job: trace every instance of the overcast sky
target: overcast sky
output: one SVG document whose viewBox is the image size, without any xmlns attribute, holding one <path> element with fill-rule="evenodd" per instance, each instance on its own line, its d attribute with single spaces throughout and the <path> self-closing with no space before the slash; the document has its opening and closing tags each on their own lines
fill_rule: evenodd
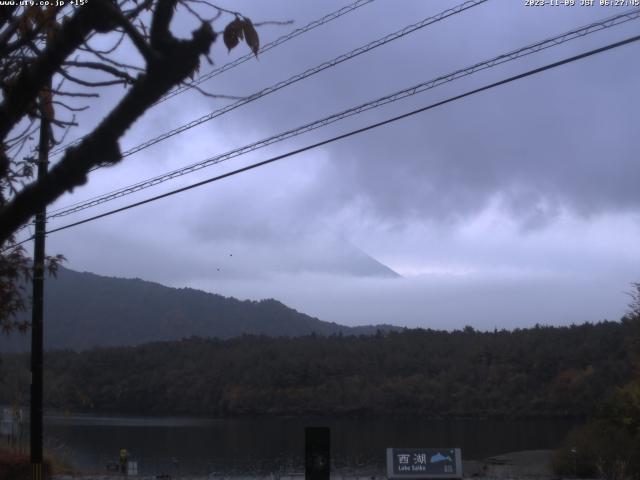
<svg viewBox="0 0 640 480">
<path fill-rule="evenodd" d="M 619 319 L 626 309 L 631 282 L 640 280 L 640 163 L 638 159 L 640 92 L 640 45 L 633 44 L 428 111 L 408 119 L 283 160 L 274 164 L 98 221 L 49 236 L 48 252 L 65 254 L 68 268 L 119 277 L 138 277 L 177 287 L 188 286 L 243 299 L 275 298 L 310 315 L 348 325 L 379 323 L 451 329 L 468 325 L 485 329 Z M 622 7 L 526 7 L 523 0 L 492 0 L 330 69 L 125 159 L 120 165 L 93 172 L 87 185 L 62 198 L 54 207 L 64 206 L 229 150 L 622 11 Z M 461 2 L 438 0 L 403 1 L 377 0 L 329 24 L 316 29 L 202 85 L 207 91 L 228 95 L 248 95 Z M 187 176 L 116 202 L 50 224 L 54 227 L 255 162 L 426 105 L 500 79 L 638 33 L 638 20 L 477 74 Z M 122 140 L 123 150 L 231 102 L 190 91 L 167 101 L 146 114 Z M 293 19 L 294 25 L 260 27 L 262 45 L 350 2 L 289 0 L 226 2 L 255 21 Z M 122 94 L 122 88 L 109 89 L 71 138 L 88 129 Z M 211 52 L 218 66 L 247 53 L 245 44 L 228 54 L 220 38 Z M 190 31 L 195 25 L 184 17 L 175 24 L 175 31 Z M 390 276 L 376 261 L 402 276 Z M 201 73 L 212 69 L 204 62 Z"/>
</svg>

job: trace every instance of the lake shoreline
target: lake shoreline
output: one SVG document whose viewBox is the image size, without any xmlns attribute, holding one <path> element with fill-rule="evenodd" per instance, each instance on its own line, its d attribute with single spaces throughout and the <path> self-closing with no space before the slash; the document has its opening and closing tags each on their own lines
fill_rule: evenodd
<svg viewBox="0 0 640 480">
<path fill-rule="evenodd" d="M 109 473 L 106 467 L 118 462 L 120 449 L 127 449 L 129 460 L 137 461 L 139 475 L 176 474 L 196 476 L 216 472 L 220 476 L 265 476 L 304 471 L 305 428 L 325 426 L 330 429 L 333 472 L 348 477 L 364 475 L 382 477 L 385 472 L 385 452 L 388 447 L 405 448 L 425 446 L 462 449 L 462 459 L 474 463 L 465 464 L 465 471 L 479 475 L 492 470 L 508 470 L 510 462 L 498 457 L 505 452 L 554 449 L 560 446 L 575 423 L 563 421 L 484 421 L 475 420 L 421 421 L 415 418 L 402 421 L 385 419 L 368 420 L 332 418 L 243 419 L 202 421 L 191 418 L 122 418 L 91 416 L 59 416 L 45 421 L 45 435 L 54 454 L 80 472 L 98 474 Z"/>
<path fill-rule="evenodd" d="M 552 479 L 558 476 L 553 474 L 551 463 L 554 450 L 523 450 L 494 456 L 481 460 L 463 460 L 463 472 L 464 478 L 487 479 L 519 479 L 542 480 Z M 172 476 L 170 480 L 304 480 L 304 472 L 290 472 L 285 474 L 257 475 L 220 475 L 222 474 Z M 156 476 L 146 475 L 131 477 L 126 477 L 116 474 L 96 474 L 78 473 L 74 474 L 54 475 L 51 480 L 129 480 L 133 478 L 140 480 L 156 480 Z M 338 469 L 332 472 L 331 478 L 335 480 L 386 480 L 385 472 L 367 470 L 363 471 L 343 471 Z"/>
<path fill-rule="evenodd" d="M 144 413 L 128 412 L 88 411 L 79 411 L 45 410 L 44 419 L 79 418 L 108 418 L 121 420 L 132 419 L 161 420 L 192 421 L 202 422 L 224 420 L 257 420 L 269 418 L 282 419 L 295 419 L 302 418 L 322 421 L 326 419 L 369 420 L 376 419 L 399 420 L 418 419 L 428 421 L 474 421 L 517 420 L 529 421 L 542 420 L 564 420 L 578 422 L 586 421 L 590 416 L 581 414 L 573 415 L 567 413 L 522 415 L 495 414 L 477 415 L 432 415 L 413 412 L 404 413 L 396 412 L 353 411 L 323 412 L 276 412 L 250 413 L 239 415 L 226 415 L 220 416 L 185 413 L 166 412 L 149 415 Z"/>
</svg>

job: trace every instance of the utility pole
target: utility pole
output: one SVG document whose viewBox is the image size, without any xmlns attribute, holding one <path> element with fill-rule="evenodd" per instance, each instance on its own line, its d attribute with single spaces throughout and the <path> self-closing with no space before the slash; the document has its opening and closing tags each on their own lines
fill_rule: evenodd
<svg viewBox="0 0 640 480">
<path fill-rule="evenodd" d="M 45 203 L 35 217 L 35 228 L 33 274 L 31 344 L 31 390 L 30 413 L 30 450 L 32 469 L 32 480 L 43 480 L 45 476 L 43 460 L 43 316 L 45 237 L 46 204 Z M 47 175 L 51 125 L 47 106 L 42 104 L 46 101 L 50 101 L 50 83 L 43 88 L 49 89 L 46 95 L 40 95 L 40 110 L 41 116 L 39 138 L 37 180 L 40 181 Z"/>
</svg>

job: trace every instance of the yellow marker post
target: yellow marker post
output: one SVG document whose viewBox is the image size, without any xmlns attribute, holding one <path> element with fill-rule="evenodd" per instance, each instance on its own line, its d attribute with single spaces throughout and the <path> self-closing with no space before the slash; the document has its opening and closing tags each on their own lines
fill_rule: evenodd
<svg viewBox="0 0 640 480">
<path fill-rule="evenodd" d="M 42 480 L 44 479 L 43 472 L 43 464 L 41 463 L 33 463 L 32 466 L 32 473 L 33 471 L 32 479 L 35 480 Z"/>
<path fill-rule="evenodd" d="M 120 449 L 120 459 L 121 473 L 122 473 L 126 475 L 127 473 L 127 469 L 128 453 L 126 449 Z"/>
</svg>

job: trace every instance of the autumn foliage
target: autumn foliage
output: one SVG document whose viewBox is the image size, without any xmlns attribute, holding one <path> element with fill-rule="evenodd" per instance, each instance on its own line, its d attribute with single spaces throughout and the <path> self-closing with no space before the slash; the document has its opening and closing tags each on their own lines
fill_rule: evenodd
<svg viewBox="0 0 640 480">
<path fill-rule="evenodd" d="M 31 479 L 31 464 L 29 455 L 12 452 L 0 449 L 0 479 L 5 480 L 27 480 Z M 50 475 L 51 467 L 49 462 L 45 460 L 45 469 L 47 477 Z"/>
</svg>

